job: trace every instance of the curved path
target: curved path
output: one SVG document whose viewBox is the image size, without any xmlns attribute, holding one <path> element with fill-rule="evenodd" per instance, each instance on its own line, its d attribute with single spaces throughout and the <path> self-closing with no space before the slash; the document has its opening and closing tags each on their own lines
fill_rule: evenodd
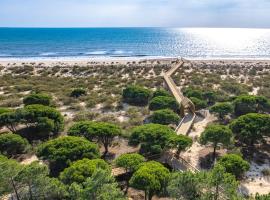
<svg viewBox="0 0 270 200">
<path fill-rule="evenodd" d="M 180 122 L 175 131 L 178 135 L 180 134 L 187 135 L 193 124 L 196 116 L 195 111 L 195 107 L 191 100 L 183 95 L 183 93 L 177 87 L 175 83 L 171 77 L 179 67 L 183 66 L 184 62 L 183 63 L 183 59 L 179 60 L 181 61 L 177 60 L 175 66 L 174 66 L 163 75 L 165 81 L 169 89 L 177 101 L 180 105 L 181 114 L 183 115 L 183 119 Z M 170 154 L 165 154 L 161 160 L 164 160 L 169 164 L 175 169 L 182 171 L 188 170 L 194 172 L 199 172 L 200 170 L 195 167 L 190 163 L 180 156 L 179 158 L 175 158 L 174 155 Z M 219 187 L 220 193 L 219 199 L 226 200 L 224 193 L 224 189 L 221 187 Z"/>
<path fill-rule="evenodd" d="M 195 111 L 195 107 L 191 100 L 184 96 L 180 90 L 177 87 L 175 83 L 171 77 L 179 67 L 181 67 L 184 63 L 182 60 L 181 61 L 177 61 L 175 65 L 171 69 L 164 73 L 163 77 L 169 89 L 175 98 L 178 103 L 179 103 L 181 112 L 183 116 L 183 118 L 180 122 L 176 129 L 176 133 L 179 134 L 187 135 L 192 126 L 196 116 Z"/>
</svg>

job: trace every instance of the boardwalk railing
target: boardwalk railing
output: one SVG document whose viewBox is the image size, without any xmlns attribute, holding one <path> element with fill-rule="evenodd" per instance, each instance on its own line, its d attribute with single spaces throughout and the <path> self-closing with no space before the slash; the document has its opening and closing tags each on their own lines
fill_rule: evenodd
<svg viewBox="0 0 270 200">
<path fill-rule="evenodd" d="M 184 62 L 182 60 L 177 62 L 176 62 L 175 66 L 174 66 L 164 74 L 164 79 L 169 89 L 175 98 L 176 100 L 180 105 L 183 110 L 183 118 L 180 122 L 175 131 L 176 131 L 177 134 L 180 134 L 187 135 L 187 134 L 190 130 L 196 117 L 194 104 L 186 97 L 183 94 L 177 87 L 175 83 L 171 77 L 173 73 L 175 73 L 178 68 L 182 66 Z M 186 114 L 185 110 L 186 108 L 188 112 Z"/>
</svg>

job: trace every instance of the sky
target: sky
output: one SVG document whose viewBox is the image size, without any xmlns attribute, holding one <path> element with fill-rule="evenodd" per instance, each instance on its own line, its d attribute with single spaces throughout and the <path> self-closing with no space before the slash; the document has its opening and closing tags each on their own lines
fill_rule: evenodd
<svg viewBox="0 0 270 200">
<path fill-rule="evenodd" d="M 0 0 L 0 27 L 233 27 L 270 28 L 270 0 Z"/>
</svg>

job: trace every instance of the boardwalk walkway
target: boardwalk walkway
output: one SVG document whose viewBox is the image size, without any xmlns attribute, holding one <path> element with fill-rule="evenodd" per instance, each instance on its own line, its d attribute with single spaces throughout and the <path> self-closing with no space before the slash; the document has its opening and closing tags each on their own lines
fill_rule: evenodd
<svg viewBox="0 0 270 200">
<path fill-rule="evenodd" d="M 177 69 L 183 65 L 183 61 L 182 60 L 178 62 L 172 68 L 163 75 L 165 81 L 169 89 L 175 98 L 178 103 L 180 104 L 182 110 L 183 116 L 184 114 L 183 118 L 175 130 L 177 134 L 180 134 L 187 135 L 189 131 L 192 126 L 196 116 L 195 111 L 195 107 L 193 103 L 186 97 L 182 94 L 182 93 L 177 87 L 175 83 L 171 77 L 175 72 Z"/>
<path fill-rule="evenodd" d="M 176 62 L 175 67 L 174 65 L 171 69 L 164 73 L 164 79 L 169 89 L 175 98 L 176 100 L 180 105 L 180 109 L 182 109 L 183 117 L 183 118 L 177 127 L 175 131 L 178 135 L 180 134 L 187 135 L 193 124 L 196 116 L 195 111 L 195 107 L 191 100 L 184 96 L 182 92 L 177 87 L 175 83 L 171 77 L 176 71 L 176 70 L 184 64 L 183 60 L 179 60 L 181 61 Z M 175 155 L 171 152 L 167 152 L 167 154 L 165 154 L 161 157 L 159 161 L 164 162 L 168 164 L 175 170 L 184 171 L 188 170 L 195 173 L 201 171 L 195 167 L 186 160 L 180 156 L 178 157 L 180 158 L 175 158 Z M 225 200 L 227 199 L 224 194 L 224 190 L 222 187 L 218 187 L 221 192 L 219 199 Z"/>
</svg>

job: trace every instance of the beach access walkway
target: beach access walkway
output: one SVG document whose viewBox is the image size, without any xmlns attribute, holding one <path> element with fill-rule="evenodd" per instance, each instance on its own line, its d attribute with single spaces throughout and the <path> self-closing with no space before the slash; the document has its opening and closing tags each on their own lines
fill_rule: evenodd
<svg viewBox="0 0 270 200">
<path fill-rule="evenodd" d="M 196 116 L 195 111 L 195 107 L 191 100 L 183 95 L 183 94 L 177 86 L 171 77 L 176 71 L 176 70 L 184 64 L 183 60 L 178 60 L 171 69 L 164 73 L 163 77 L 170 91 L 173 95 L 180 106 L 180 112 L 183 118 L 182 119 L 177 127 L 175 130 L 178 136 L 180 134 L 187 135 L 193 124 Z"/>
<path fill-rule="evenodd" d="M 196 116 L 195 111 L 195 107 L 191 100 L 183 95 L 183 94 L 177 86 L 171 77 L 176 71 L 177 69 L 181 67 L 184 63 L 183 59 L 179 60 L 177 60 L 175 64 L 171 69 L 164 73 L 164 79 L 169 89 L 179 104 L 180 106 L 180 112 L 183 118 L 182 119 L 179 124 L 175 130 L 178 136 L 180 134 L 187 135 L 191 128 L 194 122 Z M 168 152 L 162 156 L 159 160 L 168 164 L 175 170 L 184 171 L 188 170 L 194 173 L 199 172 L 201 171 L 189 162 L 187 160 L 180 156 L 177 159 L 175 156 L 172 152 Z M 219 187 L 220 193 L 219 199 L 226 200 L 228 200 L 227 199 L 224 194 L 224 189 L 221 187 Z"/>
</svg>

